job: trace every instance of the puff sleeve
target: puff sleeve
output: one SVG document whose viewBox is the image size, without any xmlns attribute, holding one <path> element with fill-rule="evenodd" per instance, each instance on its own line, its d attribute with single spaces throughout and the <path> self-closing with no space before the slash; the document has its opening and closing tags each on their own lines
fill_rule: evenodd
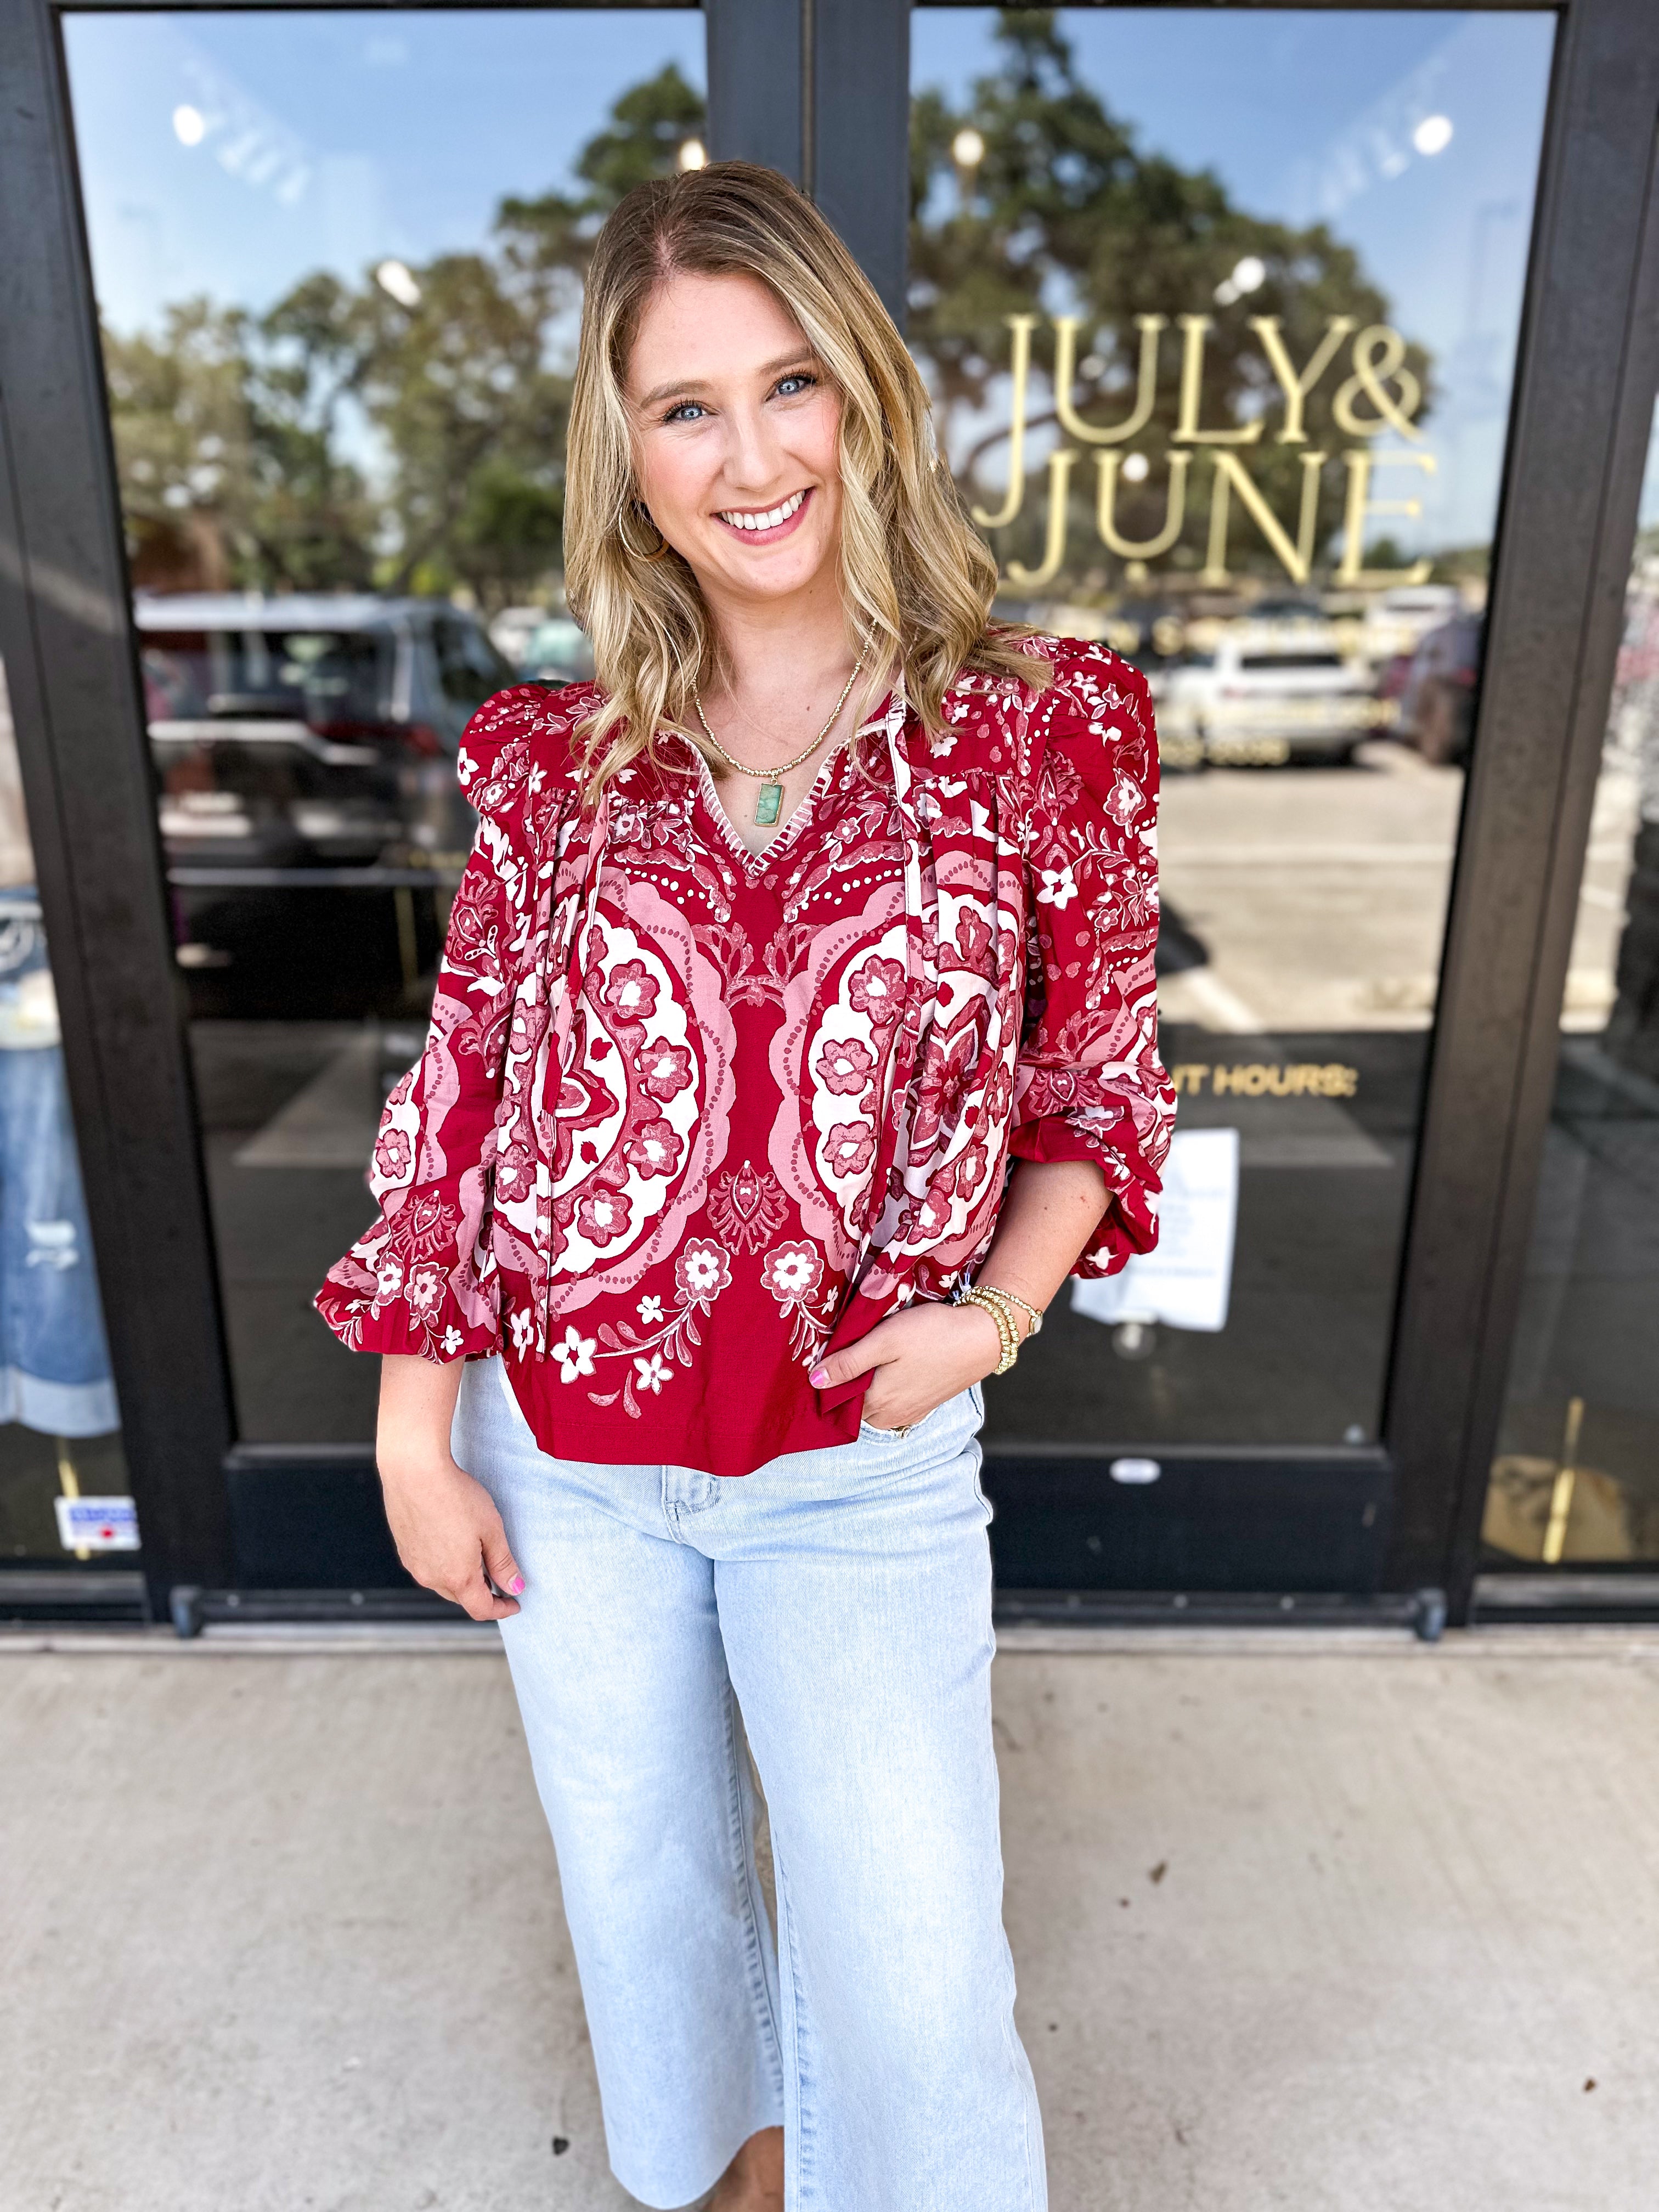
<svg viewBox="0 0 1659 2212">
<path fill-rule="evenodd" d="M 380 1213 L 329 1273 L 314 1302 L 325 1323 L 349 1350 L 419 1354 L 440 1362 L 497 1351 L 501 1337 L 500 1285 L 488 1240 L 495 1127 L 512 1000 L 515 951 L 526 935 L 526 905 L 535 873 L 527 805 L 533 782 L 527 730 L 545 695 L 522 686 L 487 701 L 468 725 L 457 757 L 460 786 L 479 816 L 478 830 L 452 908 L 422 1058 L 391 1091 L 379 1128 L 368 1176 Z"/>
<path fill-rule="evenodd" d="M 1026 852 L 1030 923 L 1025 1024 L 1016 1073 L 1011 1153 L 1029 1161 L 1091 1160 L 1103 1170 L 1111 1201 L 1073 1272 L 1091 1278 L 1113 1273 L 1158 1241 L 1157 1196 L 1174 1119 L 1175 1095 L 1158 1055 L 1155 954 L 1158 921 L 1156 832 L 1158 760 L 1151 695 L 1142 673 L 1103 647 L 1072 647 L 1057 659 L 1054 682 L 1042 703 L 1042 746 L 1033 768 Z"/>
</svg>

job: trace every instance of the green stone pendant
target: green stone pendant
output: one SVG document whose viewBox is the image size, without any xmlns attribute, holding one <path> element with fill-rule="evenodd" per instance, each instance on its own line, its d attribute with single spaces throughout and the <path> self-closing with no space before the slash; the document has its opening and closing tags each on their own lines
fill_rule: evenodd
<svg viewBox="0 0 1659 2212">
<path fill-rule="evenodd" d="M 757 827 L 769 827 L 776 824 L 780 817 L 782 796 L 781 782 L 771 781 L 763 785 L 757 796 L 754 820 Z"/>
</svg>

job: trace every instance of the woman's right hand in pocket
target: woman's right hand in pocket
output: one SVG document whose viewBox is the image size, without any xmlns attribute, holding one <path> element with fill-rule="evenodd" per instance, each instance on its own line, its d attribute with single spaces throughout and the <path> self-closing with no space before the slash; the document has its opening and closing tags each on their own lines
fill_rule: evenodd
<svg viewBox="0 0 1659 2212">
<path fill-rule="evenodd" d="M 476 1620 L 501 1620 L 517 1613 L 525 1581 L 507 1544 L 500 1513 L 488 1491 L 454 1462 L 449 1449 L 450 1432 L 462 1370 L 460 1363 L 438 1364 L 411 1354 L 384 1357 L 376 1446 L 387 1518 L 401 1562 L 417 1583 L 459 1605 Z"/>
</svg>

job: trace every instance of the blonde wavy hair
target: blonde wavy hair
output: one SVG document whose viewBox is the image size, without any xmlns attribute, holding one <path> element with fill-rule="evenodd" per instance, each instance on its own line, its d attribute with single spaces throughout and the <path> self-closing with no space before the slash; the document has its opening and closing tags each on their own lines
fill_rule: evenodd
<svg viewBox="0 0 1659 2212">
<path fill-rule="evenodd" d="M 762 282 L 798 325 L 840 398 L 841 584 L 850 641 L 869 669 L 860 716 L 899 670 L 908 702 L 928 728 L 938 728 L 944 695 L 964 669 L 1015 678 L 1036 687 L 1048 680 L 1048 663 L 1019 649 L 1020 630 L 988 623 L 998 575 L 990 552 L 971 527 L 935 447 L 927 389 L 878 295 L 825 219 L 781 173 L 730 161 L 637 185 L 621 200 L 599 232 L 586 283 L 568 438 L 565 541 L 568 602 L 591 639 L 603 702 L 582 725 L 590 796 L 669 728 L 714 758 L 691 719 L 693 693 L 725 674 L 719 639 L 690 568 L 672 548 L 653 553 L 635 470 L 626 373 L 634 337 L 651 295 L 674 274 L 740 275 Z"/>
</svg>

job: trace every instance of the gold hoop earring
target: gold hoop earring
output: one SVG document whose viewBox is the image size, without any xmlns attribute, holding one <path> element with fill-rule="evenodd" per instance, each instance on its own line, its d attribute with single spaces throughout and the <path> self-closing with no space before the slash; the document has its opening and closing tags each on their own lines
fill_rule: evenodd
<svg viewBox="0 0 1659 2212">
<path fill-rule="evenodd" d="M 654 550 L 644 551 L 630 542 L 626 527 L 625 511 L 623 519 L 618 522 L 618 536 L 625 551 L 632 557 L 641 562 L 654 562 L 662 560 L 672 550 L 660 531 L 657 529 L 658 544 Z M 641 503 L 635 501 L 634 511 L 650 521 L 649 511 Z M 653 530 L 658 527 L 652 522 Z"/>
</svg>

